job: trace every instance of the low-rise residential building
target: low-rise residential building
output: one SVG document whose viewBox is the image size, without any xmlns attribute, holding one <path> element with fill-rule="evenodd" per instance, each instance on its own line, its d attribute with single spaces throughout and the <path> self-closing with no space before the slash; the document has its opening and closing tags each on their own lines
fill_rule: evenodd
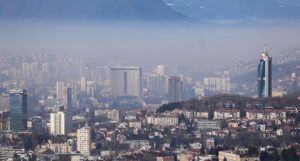
<svg viewBox="0 0 300 161">
<path fill-rule="evenodd" d="M 175 116 L 148 116 L 146 119 L 148 124 L 158 125 L 163 126 L 174 126 L 178 124 L 178 118 Z"/>
<path fill-rule="evenodd" d="M 286 111 L 284 110 L 270 109 L 266 109 L 268 110 L 247 110 L 246 113 L 246 118 L 249 120 L 269 120 L 282 119 L 286 119 Z"/>
<path fill-rule="evenodd" d="M 141 129 L 141 122 L 137 120 L 132 120 L 130 121 L 129 122 L 129 127 L 139 129 Z"/>
<path fill-rule="evenodd" d="M 254 157 L 255 156 L 250 156 L 242 154 L 239 154 L 233 151 L 219 151 L 219 158 L 218 156 L 219 161 L 260 161 L 260 158 L 256 156 Z"/>
<path fill-rule="evenodd" d="M 107 118 L 108 119 L 115 121 L 118 121 L 116 122 L 120 121 L 120 111 L 115 109 L 111 110 L 103 110 L 97 109 L 99 110 L 95 110 L 94 114 L 96 115 L 94 116 L 102 116 Z"/>
<path fill-rule="evenodd" d="M 43 147 L 43 148 L 52 150 L 55 153 L 70 153 L 74 151 L 75 149 L 76 148 L 68 143 L 48 143 L 50 144 L 45 144 Z"/>
<path fill-rule="evenodd" d="M 217 120 L 222 119 L 240 119 L 240 110 L 235 110 L 237 109 L 232 110 L 224 109 L 219 109 L 214 111 L 214 115 L 213 119 Z"/>
<path fill-rule="evenodd" d="M 222 128 L 222 123 L 221 121 L 213 120 L 201 120 L 197 121 L 197 123 L 198 129 L 202 130 L 211 129 L 218 130 Z"/>
</svg>

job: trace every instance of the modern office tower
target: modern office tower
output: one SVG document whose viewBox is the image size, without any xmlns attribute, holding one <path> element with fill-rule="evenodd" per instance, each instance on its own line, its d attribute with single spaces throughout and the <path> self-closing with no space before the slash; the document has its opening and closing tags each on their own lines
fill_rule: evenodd
<svg viewBox="0 0 300 161">
<path fill-rule="evenodd" d="M 82 76 L 80 80 L 80 88 L 82 92 L 86 92 L 87 90 L 87 81 L 86 77 L 84 77 Z"/>
<path fill-rule="evenodd" d="M 218 93 L 226 93 L 230 92 L 231 86 L 230 82 L 230 78 L 224 77 L 226 78 L 220 77 L 210 77 L 208 78 L 204 78 L 203 81 L 205 90 L 206 89 L 213 92 Z"/>
<path fill-rule="evenodd" d="M 155 70 L 156 74 L 161 75 L 167 75 L 168 70 L 167 72 L 167 66 L 165 65 L 157 65 Z"/>
<path fill-rule="evenodd" d="M 14 131 L 18 131 L 25 130 L 27 127 L 27 94 L 26 90 L 20 89 L 14 89 L 9 91 L 9 129 Z"/>
<path fill-rule="evenodd" d="M 272 57 L 269 57 L 267 51 L 264 51 L 260 60 L 258 67 L 258 96 L 261 97 L 271 97 L 272 95 Z"/>
<path fill-rule="evenodd" d="M 110 82 L 111 88 L 111 92 L 112 96 L 134 96 L 139 97 L 141 96 L 142 84 L 142 78 L 141 80 L 142 71 L 141 67 L 114 67 L 116 68 L 111 68 L 111 78 Z"/>
<path fill-rule="evenodd" d="M 77 152 L 78 150 L 81 154 L 89 156 L 91 152 L 91 128 L 86 125 L 86 126 L 81 128 L 77 130 Z"/>
<path fill-rule="evenodd" d="M 72 123 L 71 116 L 67 113 L 62 111 L 58 111 L 56 112 L 52 112 L 50 115 L 50 134 L 53 135 L 67 135 L 70 131 L 71 133 Z"/>
<path fill-rule="evenodd" d="M 182 82 L 180 77 L 176 76 L 171 76 L 170 78 L 169 76 L 168 83 L 168 91 L 169 99 L 169 103 L 174 102 L 184 101 L 183 100 L 183 82 Z"/>
</svg>

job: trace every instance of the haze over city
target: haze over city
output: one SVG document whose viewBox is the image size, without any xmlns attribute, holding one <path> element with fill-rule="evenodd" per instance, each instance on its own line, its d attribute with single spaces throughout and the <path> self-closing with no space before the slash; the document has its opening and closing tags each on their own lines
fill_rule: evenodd
<svg viewBox="0 0 300 161">
<path fill-rule="evenodd" d="M 0 160 L 9 161 L 192 161 L 300 161 L 300 0 L 294 0 L 0 0 Z"/>
</svg>

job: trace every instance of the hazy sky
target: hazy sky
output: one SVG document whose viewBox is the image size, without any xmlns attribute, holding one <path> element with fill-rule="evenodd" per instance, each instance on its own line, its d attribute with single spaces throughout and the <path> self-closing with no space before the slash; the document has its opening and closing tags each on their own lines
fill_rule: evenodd
<svg viewBox="0 0 300 161">
<path fill-rule="evenodd" d="M 271 54 L 275 54 L 279 51 L 285 49 L 300 47 L 300 28 L 296 24 L 288 26 L 282 26 L 280 27 L 271 25 L 263 26 L 251 26 L 219 25 L 183 24 L 167 23 L 159 24 L 119 23 L 81 22 L 0 22 L 0 52 L 27 53 L 46 53 L 72 55 L 102 55 L 106 58 L 110 58 L 119 62 L 127 62 L 131 64 L 149 67 L 155 64 L 182 64 L 199 70 L 214 69 L 243 60 L 252 59 L 259 56 L 263 48 L 264 41 L 266 41 Z"/>
</svg>

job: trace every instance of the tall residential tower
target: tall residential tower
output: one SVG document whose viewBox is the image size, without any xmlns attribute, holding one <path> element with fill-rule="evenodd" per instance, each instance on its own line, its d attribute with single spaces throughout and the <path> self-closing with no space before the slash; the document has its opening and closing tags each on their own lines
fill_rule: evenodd
<svg viewBox="0 0 300 161">
<path fill-rule="evenodd" d="M 116 68 L 111 68 L 111 94 L 114 96 L 133 96 L 140 97 L 142 89 L 142 71 L 141 67 L 114 67 Z"/>
<path fill-rule="evenodd" d="M 183 82 L 182 82 L 180 77 L 178 76 L 170 76 L 168 80 L 168 91 L 169 99 L 169 103 L 176 102 L 178 102 L 183 101 Z"/>
</svg>

